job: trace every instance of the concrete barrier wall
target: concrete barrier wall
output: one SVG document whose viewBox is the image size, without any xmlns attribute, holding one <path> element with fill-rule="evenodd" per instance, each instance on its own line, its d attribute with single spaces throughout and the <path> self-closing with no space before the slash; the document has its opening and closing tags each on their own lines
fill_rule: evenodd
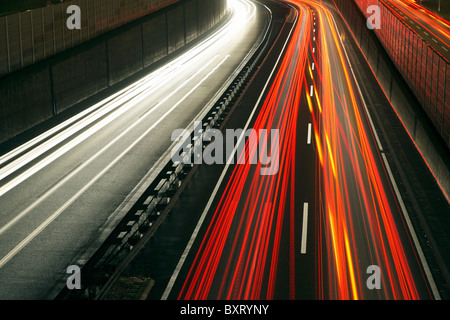
<svg viewBox="0 0 450 320">
<path fill-rule="evenodd" d="M 205 32 L 209 27 L 210 19 L 209 15 L 211 14 L 210 10 L 210 6 L 211 2 L 207 0 L 198 0 L 198 26 L 199 34 L 201 34 Z"/>
<path fill-rule="evenodd" d="M 421 103 L 424 110 L 446 143 L 450 148 L 450 62 L 436 51 L 411 27 L 399 18 L 398 14 L 388 7 L 382 1 L 376 0 L 355 0 L 362 13 L 368 18 L 367 8 L 372 5 L 378 6 L 381 11 L 381 23 L 383 27 L 374 31 L 395 64 L 418 99 Z"/>
<path fill-rule="evenodd" d="M 69 49 L 73 47 L 151 13 L 178 2 L 180 0 L 74 0 L 70 1 L 0 17 L 0 77 Z M 81 13 L 81 30 L 71 30 L 66 27 L 66 22 L 71 14 L 67 14 L 67 8 L 71 5 L 76 5 L 80 7 Z"/>
<path fill-rule="evenodd" d="M 385 48 L 374 31 L 367 28 L 366 19 L 358 7 L 353 1 L 343 0 L 333 0 L 336 6 L 347 23 L 362 51 L 368 61 L 380 84 L 409 134 L 424 157 L 433 173 L 446 193 L 450 193 L 450 173 L 448 167 L 448 148 L 446 151 L 448 141 L 442 140 L 440 133 L 434 125 L 417 106 L 421 107 L 416 98 L 414 103 L 411 102 L 414 92 L 408 89 L 409 81 L 405 81 L 403 74 L 398 70 L 393 62 L 389 53 Z M 397 37 L 397 43 L 403 43 L 401 37 Z M 432 78 L 431 74 L 427 74 L 428 79 Z M 398 45 L 398 52 L 403 49 Z M 431 88 L 429 88 L 429 95 L 431 95 Z"/>
<path fill-rule="evenodd" d="M 226 9 L 226 0 L 182 0 L 170 6 L 64 52 L 16 72 L 0 78 L 0 144 L 5 141 L 60 113 L 69 109 L 78 103 L 133 75 L 179 49 L 205 32 L 224 16 Z M 99 25 L 90 27 L 100 31 Z M 204 24 L 200 31 L 200 20 Z M 81 29 L 80 34 L 87 31 Z M 215 10 L 216 6 L 222 10 Z M 167 3 L 162 0 L 158 3 Z M 123 23 L 117 20 L 117 24 Z M 127 21 L 126 16 L 123 21 Z"/>
</svg>

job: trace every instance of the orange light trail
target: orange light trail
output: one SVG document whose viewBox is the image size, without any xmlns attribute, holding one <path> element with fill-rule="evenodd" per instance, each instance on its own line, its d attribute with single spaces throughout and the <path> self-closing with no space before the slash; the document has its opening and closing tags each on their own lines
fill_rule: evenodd
<svg viewBox="0 0 450 320">
<path fill-rule="evenodd" d="M 329 261 L 328 274 L 329 282 L 335 284 L 328 288 L 329 299 L 363 299 L 369 297 L 365 282 L 367 265 L 358 265 L 357 261 L 367 261 L 380 267 L 384 276 L 384 288 L 379 294 L 386 299 L 419 299 L 414 279 L 405 253 L 404 244 L 401 240 L 395 217 L 400 212 L 397 205 L 388 199 L 392 192 L 386 183 L 386 174 L 379 164 L 379 153 L 374 147 L 374 139 L 365 117 L 360 111 L 361 102 L 350 74 L 350 70 L 341 47 L 340 39 L 329 11 L 324 7 L 312 1 L 303 1 L 316 8 L 319 16 L 320 42 L 319 50 L 322 58 L 317 67 L 320 74 L 322 93 L 322 111 L 318 127 L 320 128 L 319 139 L 325 141 L 317 148 L 327 148 L 322 153 L 323 184 L 322 192 L 324 219 Z M 361 245 L 361 239 L 365 239 L 365 244 Z"/>
<path fill-rule="evenodd" d="M 398 0 L 396 1 L 389 1 L 389 3 L 409 16 L 413 20 L 420 25 L 426 30 L 445 43 L 445 42 L 450 40 L 450 24 L 447 20 L 422 6 L 417 4 L 415 0 Z M 428 28 L 420 21 L 423 21 L 432 28 Z"/>
</svg>

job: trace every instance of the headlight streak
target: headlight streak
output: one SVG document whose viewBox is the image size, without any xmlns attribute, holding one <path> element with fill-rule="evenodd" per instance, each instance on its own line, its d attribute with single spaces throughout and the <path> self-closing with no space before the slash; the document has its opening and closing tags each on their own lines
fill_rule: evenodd
<svg viewBox="0 0 450 320">
<path fill-rule="evenodd" d="M 438 23 L 442 25 L 441 32 L 447 33 L 446 39 L 450 34 L 450 23 L 446 20 L 421 6 L 417 4 L 414 4 L 406 9 L 399 5 L 400 1 L 393 1 L 383 0 L 384 5 L 390 8 L 393 15 L 400 20 L 404 20 L 406 26 L 407 24 L 406 18 L 397 11 L 403 12 L 403 14 L 408 16 L 413 20 L 415 19 L 430 20 L 429 24 Z M 395 108 L 392 107 L 398 118 L 412 142 L 422 158 L 448 202 L 450 203 L 450 196 L 445 189 L 437 177 L 436 173 L 432 165 L 428 163 L 429 159 L 424 155 L 423 150 L 420 149 L 411 132 L 409 132 L 407 127 Z M 361 8 L 371 5 L 378 5 L 377 0 L 358 0 L 358 5 Z M 423 39 L 423 35 L 418 30 L 413 30 L 429 47 L 433 47 L 436 43 L 429 42 L 429 39 Z M 434 48 L 432 51 L 441 58 L 442 63 L 449 60 L 446 58 L 442 57 L 442 51 L 438 48 Z M 434 36 L 442 41 L 444 41 L 431 31 L 422 25 L 422 27 Z M 448 51 L 449 43 L 444 42 L 442 48 L 446 51 Z M 370 65 L 369 67 L 374 75 L 376 73 Z M 385 19 L 388 15 L 382 15 L 382 19 Z M 395 38 L 399 43 L 401 37 Z M 383 90 L 383 94 L 387 97 L 387 93 Z M 424 35 L 430 36 L 425 30 Z M 401 48 L 405 49 L 407 46 L 405 45 Z M 384 23 L 389 23 L 382 21 L 382 27 Z M 419 24 L 419 21 L 415 21 Z M 366 57 L 364 58 L 368 61 Z M 397 13 L 395 10 L 396 7 Z"/>
<path fill-rule="evenodd" d="M 450 41 L 450 24 L 447 20 L 416 3 L 414 0 L 408 0 L 386 1 L 381 1 L 396 8 L 400 11 L 407 15 L 413 21 L 442 42 L 448 47 L 448 41 Z M 423 21 L 431 27 L 431 28 L 426 27 L 421 21 Z M 400 15 L 397 16 L 402 20 L 405 21 L 404 17 Z"/>
<path fill-rule="evenodd" d="M 0 181 L 4 180 L 36 159 L 55 148 L 56 150 L 25 171 L 19 174 L 9 181 L 0 186 L 0 197 L 72 149 L 129 110 L 175 78 L 185 68 L 189 67 L 188 62 L 194 59 L 200 59 L 200 54 L 208 48 L 219 42 L 231 41 L 235 33 L 239 32 L 244 25 L 255 16 L 256 8 L 254 4 L 237 0 L 229 0 L 229 6 L 233 13 L 233 17 L 221 29 L 210 36 L 197 45 L 188 52 L 133 84 L 109 97 L 24 144 L 0 157 Z M 143 116 L 148 116 L 160 106 L 161 102 Z M 82 133 L 82 130 L 95 123 L 92 127 Z M 188 80 L 199 72 L 195 71 Z M 188 82 L 186 80 L 177 90 Z M 214 58 L 209 61 L 213 62 Z"/>
<path fill-rule="evenodd" d="M 105 167 L 85 185 L 80 189 L 60 207 L 54 212 L 25 238 L 1 259 L 0 260 L 0 269 L 7 263 L 30 242 L 38 235 L 63 212 L 71 205 L 97 181 L 120 160 L 134 147 L 165 118 L 176 108 L 180 105 L 182 101 L 194 91 L 227 60 L 229 56 L 226 56 L 204 79 L 197 83 L 195 87 L 181 99 L 178 103 L 173 106 L 155 123 L 149 128 L 136 140 L 130 145 L 117 157 Z M 22 218 L 38 205 L 42 201 L 46 198 L 46 195 L 51 193 L 53 189 L 58 188 L 59 184 L 63 183 L 70 178 L 70 175 L 46 192 L 45 196 L 43 196 L 36 201 L 26 209 L 16 216 L 9 222 L 0 229 L 0 235 L 8 229 L 20 219 Z M 99 154 L 103 151 L 100 150 L 98 154 Z M 107 144 L 104 148 L 108 148 Z M 110 144 L 114 143 L 114 139 L 111 143 Z"/>
<path fill-rule="evenodd" d="M 115 119 L 122 115 L 128 110 L 147 97 L 149 93 L 145 93 L 141 92 L 138 96 L 132 96 L 131 100 L 124 102 L 121 98 L 119 103 L 121 107 L 85 131 L 76 136 L 71 140 L 61 146 L 56 150 L 33 166 L 0 187 L 0 196 L 1 196 L 33 175 L 40 170 L 71 150 L 76 146 L 90 137 Z M 77 123 L 50 141 L 45 142 L 41 145 L 37 147 L 36 152 L 32 151 L 30 155 L 25 155 L 1 169 L 2 174 L 0 178 L 3 178 L 33 160 L 40 155 L 56 145 L 68 138 L 67 134 L 71 135 L 77 132 L 92 121 L 81 121 L 81 123 Z M 195 76 L 199 74 L 211 64 L 219 56 L 215 56 L 200 69 L 185 81 L 155 106 L 150 110 L 155 110 L 185 86 Z M 146 118 L 145 117 L 141 117 L 118 136 L 122 137 Z M 110 107 L 105 110 L 104 107 L 100 112 L 100 116 L 110 111 Z M 84 166 L 92 161 L 96 156 L 90 158 L 91 160 L 85 162 Z M 96 119 L 99 114 L 96 112 L 92 117 Z M 116 104 L 111 108 L 117 108 Z M 117 138 L 113 141 L 119 140 Z"/>
</svg>

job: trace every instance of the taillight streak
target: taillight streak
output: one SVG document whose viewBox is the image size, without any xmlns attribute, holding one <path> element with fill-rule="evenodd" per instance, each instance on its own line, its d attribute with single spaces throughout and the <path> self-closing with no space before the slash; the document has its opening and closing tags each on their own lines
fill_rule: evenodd
<svg viewBox="0 0 450 320">
<path fill-rule="evenodd" d="M 307 43 L 307 37 L 300 35 L 300 28 L 296 28 L 276 76 L 254 124 L 254 128 L 278 128 L 280 133 L 280 166 L 277 174 L 264 176 L 258 175 L 260 164 L 253 166 L 247 164 L 236 166 L 221 198 L 193 264 L 179 296 L 183 299 L 205 299 L 213 294 L 213 298 L 243 299 L 274 298 L 279 256 L 282 227 L 286 212 L 290 215 L 289 220 L 292 224 L 294 213 L 288 198 L 294 193 L 293 171 L 295 160 L 295 142 L 298 112 L 305 68 Z M 293 275 L 294 265 L 292 233 L 296 230 L 291 226 L 289 276 L 291 282 L 296 281 Z M 210 291 L 214 281 L 217 281 L 219 289 L 215 294 Z M 291 298 L 295 298 L 295 287 L 292 283 L 289 288 Z M 226 273 L 221 273 L 215 278 L 221 260 L 224 264 L 222 270 Z M 256 150 L 246 145 L 251 157 Z M 229 233 L 234 223 L 234 234 Z M 225 243 L 227 236 L 230 244 Z M 223 255 L 225 249 L 227 254 Z"/>
</svg>

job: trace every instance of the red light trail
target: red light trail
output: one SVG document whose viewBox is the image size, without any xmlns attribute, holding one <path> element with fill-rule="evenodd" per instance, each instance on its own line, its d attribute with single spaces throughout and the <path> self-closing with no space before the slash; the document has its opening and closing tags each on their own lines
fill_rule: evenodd
<svg viewBox="0 0 450 320">
<path fill-rule="evenodd" d="M 278 174 L 263 176 L 259 175 L 259 166 L 244 165 L 236 166 L 221 199 L 193 265 L 181 292 L 179 298 L 188 299 L 224 298 L 229 299 L 273 299 L 276 280 L 283 219 L 290 219 L 289 263 L 290 295 L 293 299 L 295 295 L 294 236 L 293 209 L 288 202 L 292 196 L 294 185 L 293 179 L 295 166 L 295 140 L 299 105 L 304 74 L 309 38 L 302 35 L 301 28 L 296 28 L 274 81 L 254 125 L 254 129 L 279 129 L 280 134 L 279 141 L 280 163 Z M 311 29 L 311 15 L 302 8 L 299 19 L 307 19 L 306 28 Z M 214 295 L 210 292 L 213 282 L 217 282 L 219 289 Z M 237 223 L 237 232 L 230 234 L 231 223 Z M 225 266 L 222 272 L 217 272 L 218 266 L 222 260 Z M 286 217 L 286 204 L 290 209 Z M 251 155 L 257 150 L 249 150 Z M 244 189 L 248 189 L 247 194 L 243 193 Z M 227 239 L 231 244 L 226 244 Z"/>
</svg>

